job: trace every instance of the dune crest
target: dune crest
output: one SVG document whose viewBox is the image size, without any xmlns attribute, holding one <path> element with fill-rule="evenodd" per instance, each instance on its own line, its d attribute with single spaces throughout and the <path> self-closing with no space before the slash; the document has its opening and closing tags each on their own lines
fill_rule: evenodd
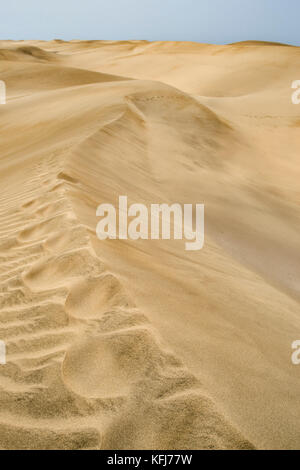
<svg viewBox="0 0 300 470">
<path fill-rule="evenodd" d="M 300 387 L 296 369 L 290 362 L 290 346 L 300 330 L 299 307 L 299 130 L 300 108 L 291 104 L 291 82 L 297 78 L 298 48 L 248 43 L 224 46 L 189 43 L 133 41 L 53 41 L 0 42 L 0 78 L 7 84 L 7 104 L 0 107 L 0 176 L 1 194 L 0 225 L 0 340 L 7 344 L 7 365 L 0 365 L 0 449 L 222 449 L 295 448 L 299 447 L 298 398 Z M 204 249 L 196 253 L 186 253 L 182 240 L 98 240 L 96 236 L 96 209 L 100 203 L 116 204 L 120 195 L 127 195 L 129 204 L 177 203 L 206 204 L 206 232 Z"/>
<path fill-rule="evenodd" d="M 30 449 L 123 448 L 191 447 L 220 448 L 251 447 L 215 409 L 213 402 L 204 395 L 197 379 L 188 372 L 181 362 L 161 344 L 157 332 L 151 328 L 147 319 L 128 297 L 117 277 L 108 272 L 93 250 L 87 234 L 76 217 L 68 193 L 68 186 L 75 185 L 74 179 L 65 174 L 60 160 L 44 159 L 31 168 L 31 180 L 18 181 L 17 187 L 11 183 L 3 195 L 7 200 L 18 201 L 21 205 L 16 214 L 12 208 L 1 213 L 1 238 L 13 238 L 17 242 L 1 265 L 0 334 L 6 341 L 8 352 L 8 367 L 1 369 L 1 423 L 0 448 Z M 46 175 L 49 180 L 41 190 L 33 182 Z M 31 200 L 21 209 L 24 196 L 29 196 Z M 175 427 L 173 420 L 179 409 L 180 418 Z M 7 252 L 0 248 L 2 256 Z M 135 433 L 128 431 L 133 426 Z"/>
</svg>

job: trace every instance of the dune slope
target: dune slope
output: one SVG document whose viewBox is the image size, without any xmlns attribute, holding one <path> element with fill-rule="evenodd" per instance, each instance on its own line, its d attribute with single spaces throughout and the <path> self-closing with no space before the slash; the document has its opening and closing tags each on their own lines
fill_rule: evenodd
<svg viewBox="0 0 300 470">
<path fill-rule="evenodd" d="M 291 345 L 300 331 L 299 306 L 299 134 L 300 110 L 290 102 L 290 83 L 297 78 L 298 48 L 252 43 L 223 46 L 171 43 L 76 41 L 34 42 L 16 43 L 0 42 L 0 78 L 7 82 L 8 104 L 0 107 L 0 174 L 1 196 L 0 221 L 0 339 L 7 345 L 7 364 L 0 367 L 0 449 L 216 449 L 299 448 L 298 395 L 300 391 L 297 369 L 290 361 Z M 96 209 L 101 202 L 117 204 L 119 195 L 127 195 L 130 203 L 206 203 L 206 243 L 202 252 L 185 252 L 183 241 L 109 240 L 100 242 L 96 237 Z"/>
</svg>

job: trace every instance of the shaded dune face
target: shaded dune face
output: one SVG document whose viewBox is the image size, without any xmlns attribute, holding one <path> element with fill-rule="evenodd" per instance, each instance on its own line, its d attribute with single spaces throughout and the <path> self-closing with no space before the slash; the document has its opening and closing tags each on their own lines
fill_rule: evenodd
<svg viewBox="0 0 300 470">
<path fill-rule="evenodd" d="M 20 180 L 17 186 L 8 184 L 6 196 L 18 201 L 20 210 L 16 215 L 12 208 L 3 214 L 6 237 L 12 236 L 17 242 L 7 254 L 1 268 L 0 332 L 6 343 L 9 354 L 7 366 L 1 368 L 1 427 L 0 440 L 2 448 L 25 449 L 152 448 L 162 445 L 167 448 L 197 446 L 207 448 L 251 447 L 215 408 L 213 401 L 206 398 L 196 377 L 188 372 L 183 363 L 160 341 L 158 332 L 151 327 L 148 320 L 129 297 L 117 276 L 107 270 L 96 254 L 87 235 L 87 231 L 80 223 L 73 210 L 69 193 L 76 181 L 60 170 L 61 162 L 56 163 L 52 160 L 35 161 L 31 170 L 34 179 L 45 169 L 50 182 L 42 189 L 33 184 L 25 194 L 30 196 L 30 202 L 23 204 L 22 171 L 17 170 Z M 178 408 L 182 408 L 181 419 L 173 432 L 168 431 Z M 206 427 L 214 428 L 207 443 Z M 191 430 L 191 436 L 186 430 L 181 438 L 181 433 L 187 425 Z M 128 429 L 132 426 L 136 429 L 129 437 Z M 61 179 L 65 182 L 63 186 L 54 184 Z"/>
<path fill-rule="evenodd" d="M 44 42 L 0 43 L 0 79 L 7 81 L 8 103 L 0 108 L 0 123 L 3 134 L 0 144 L 0 339 L 7 344 L 7 364 L 0 367 L 0 449 L 216 449 L 297 448 L 299 382 L 289 360 L 290 345 L 299 329 L 298 226 L 299 137 L 296 124 L 300 112 L 289 104 L 284 81 L 294 77 L 297 48 L 258 44 L 221 46 L 138 41 Z M 116 204 L 120 195 L 127 195 L 130 203 L 205 203 L 207 216 L 206 246 L 199 254 L 185 253 L 182 241 L 100 241 L 96 239 L 96 207 L 103 202 Z M 264 61 L 265 67 L 253 81 L 253 73 Z M 281 67 L 284 73 L 274 78 L 274 67 Z M 265 99 L 260 93 L 266 87 Z"/>
<path fill-rule="evenodd" d="M 40 48 L 33 46 L 22 46 L 12 47 L 14 46 L 6 48 L 0 48 L 0 56 L 2 60 L 10 60 L 15 62 L 20 61 L 38 61 L 36 62 L 43 61 L 48 62 L 55 61 L 57 57 L 55 53 L 47 52 Z"/>
</svg>

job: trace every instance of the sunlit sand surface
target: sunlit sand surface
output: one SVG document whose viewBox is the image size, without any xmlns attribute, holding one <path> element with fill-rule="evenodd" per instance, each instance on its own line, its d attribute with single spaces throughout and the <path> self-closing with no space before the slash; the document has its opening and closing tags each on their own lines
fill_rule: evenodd
<svg viewBox="0 0 300 470">
<path fill-rule="evenodd" d="M 291 83 L 300 77 L 299 48 L 255 42 L 219 46 L 202 44 L 135 41 L 0 42 L 0 77 L 7 85 L 7 104 L 0 107 L 1 138 L 0 143 L 0 339 L 7 345 L 7 364 L 0 366 L 0 449 L 203 449 L 300 448 L 300 369 L 291 363 L 291 343 L 300 337 L 300 240 L 299 233 L 300 211 L 300 107 L 291 103 Z M 96 238 L 96 209 L 100 203 L 117 204 L 119 195 L 127 195 L 129 203 L 205 203 L 206 218 L 205 247 L 199 252 L 186 252 L 184 240 L 101 240 Z"/>
</svg>

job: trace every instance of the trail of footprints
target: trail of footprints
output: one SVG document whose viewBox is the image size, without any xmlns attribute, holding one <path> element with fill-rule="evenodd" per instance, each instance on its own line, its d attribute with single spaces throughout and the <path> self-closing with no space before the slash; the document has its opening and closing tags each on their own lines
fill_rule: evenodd
<svg viewBox="0 0 300 470">
<path fill-rule="evenodd" d="M 211 400 L 202 393 L 197 379 L 187 371 L 181 362 L 161 344 L 158 336 L 145 317 L 128 297 L 118 279 L 106 269 L 94 252 L 85 229 L 76 218 L 67 189 L 77 183 L 64 172 L 54 158 L 48 158 L 29 170 L 26 183 L 17 185 L 8 179 L 2 195 L 4 209 L 0 211 L 0 337 L 7 344 L 7 365 L 0 367 L 0 449 L 8 449 L 92 449 L 153 448 L 246 448 L 251 447 L 216 410 Z"/>
</svg>

